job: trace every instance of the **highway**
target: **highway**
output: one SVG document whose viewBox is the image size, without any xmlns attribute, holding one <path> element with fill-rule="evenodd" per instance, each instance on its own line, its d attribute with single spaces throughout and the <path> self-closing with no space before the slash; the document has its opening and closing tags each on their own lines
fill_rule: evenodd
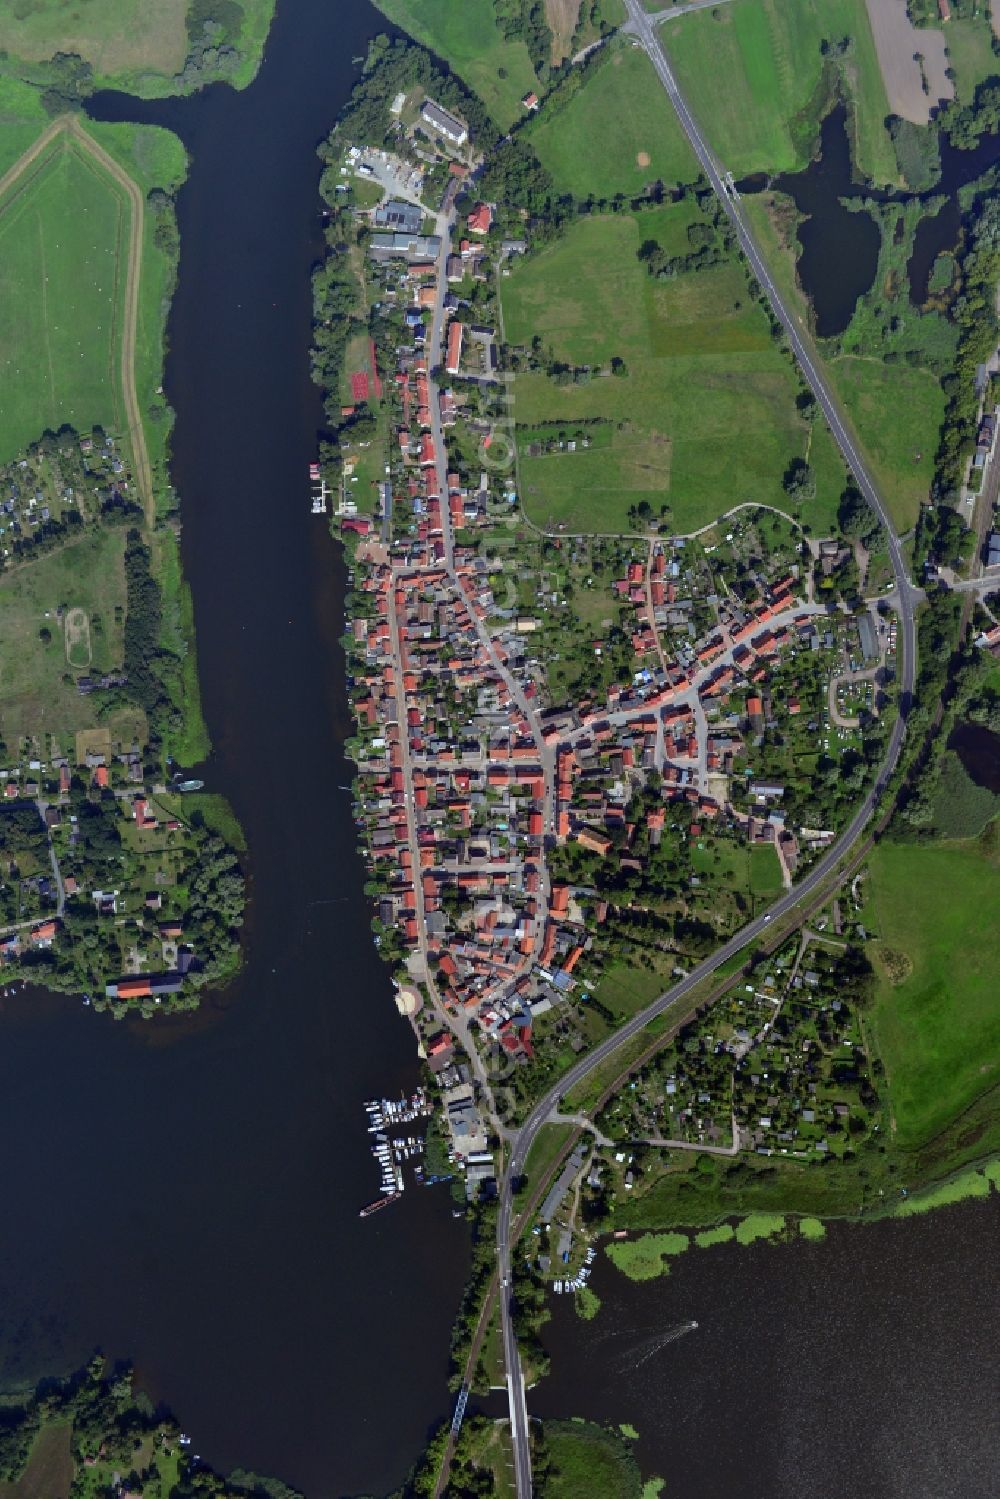
<svg viewBox="0 0 1000 1499">
<path fill-rule="evenodd" d="M 646 51 L 708 180 L 732 224 L 747 262 L 783 327 L 800 368 L 817 401 L 857 485 L 885 528 L 899 601 L 900 712 L 894 724 L 874 788 L 865 797 L 850 824 L 810 872 L 766 912 L 747 925 L 683 979 L 576 1063 L 537 1104 L 513 1140 L 510 1159 L 501 1185 L 497 1245 L 503 1344 L 507 1379 L 517 1499 L 528 1499 L 532 1492 L 530 1441 L 523 1374 L 513 1322 L 510 1294 L 514 1184 L 521 1175 L 534 1138 L 562 1096 L 610 1058 L 655 1017 L 670 1009 L 744 948 L 766 932 L 772 920 L 787 914 L 822 883 L 864 832 L 873 816 L 883 788 L 897 767 L 904 740 L 906 714 L 912 697 L 916 659 L 915 602 L 920 596 L 910 583 L 899 539 L 885 505 L 865 467 L 827 383 L 800 334 L 798 324 L 776 288 L 740 209 L 738 198 L 703 137 L 680 92 L 650 17 L 642 8 L 642 0 L 624 0 L 630 17 L 624 28 Z"/>
</svg>

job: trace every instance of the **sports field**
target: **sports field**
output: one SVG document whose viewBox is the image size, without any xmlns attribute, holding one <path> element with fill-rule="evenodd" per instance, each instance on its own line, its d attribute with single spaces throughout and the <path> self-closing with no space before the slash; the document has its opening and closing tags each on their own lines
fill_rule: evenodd
<svg viewBox="0 0 1000 1499">
<path fill-rule="evenodd" d="M 455 73 L 483 100 L 497 124 L 505 129 L 524 114 L 520 100 L 528 93 L 540 88 L 524 41 L 506 41 L 497 26 L 493 0 L 387 0 L 376 0 L 379 9 L 393 22 L 446 61 Z"/>
<path fill-rule="evenodd" d="M 810 131 L 803 117 L 818 91 L 823 63 L 821 43 L 851 38 L 851 48 L 842 63 L 852 93 L 859 165 L 863 173 L 879 184 L 896 183 L 898 170 L 892 145 L 883 123 L 889 109 L 864 0 L 739 0 L 735 3 L 693 13 L 666 24 L 660 33 L 694 115 L 726 167 L 737 175 L 794 168 L 807 162 Z"/>
<path fill-rule="evenodd" d="M 1000 934 L 1000 863 L 995 825 L 979 840 L 922 846 L 879 844 L 870 856 L 871 886 L 881 951 L 879 993 L 873 1019 L 888 1079 L 890 1107 L 900 1145 L 914 1147 L 934 1137 L 987 1090 L 1000 1084 L 1000 1007 L 997 1003 L 996 949 Z"/>
<path fill-rule="evenodd" d="M 521 498 L 529 518 L 542 527 L 599 532 L 629 530 L 628 509 L 646 500 L 656 514 L 667 504 L 671 529 L 688 533 L 742 502 L 787 503 L 780 481 L 792 459 L 805 456 L 810 433 L 794 407 L 797 384 L 787 360 L 776 350 L 763 312 L 750 301 L 742 270 L 733 263 L 659 282 L 649 276 L 635 254 L 652 227 L 659 238 L 671 209 L 652 214 L 596 216 L 579 220 L 558 242 L 519 267 L 502 285 L 507 342 L 528 345 L 536 333 L 557 359 L 576 366 L 608 366 L 613 357 L 625 360 L 625 376 L 597 375 L 582 383 L 561 383 L 539 371 L 516 377 L 515 419 L 520 428 L 592 418 L 611 423 L 610 441 L 595 442 L 590 449 L 521 458 Z M 817 531 L 828 529 L 844 480 L 829 434 L 819 425 L 811 440 L 820 493 L 802 518 Z"/>
<path fill-rule="evenodd" d="M 581 198 L 611 199 L 616 193 L 635 194 L 657 179 L 668 185 L 696 180 L 700 169 L 647 55 L 637 48 L 618 48 L 592 71 L 583 87 L 565 102 L 545 106 L 526 134 L 543 165 L 549 170 L 558 192 Z"/>
<path fill-rule="evenodd" d="M 47 428 L 69 424 L 83 432 L 98 423 L 120 431 L 125 424 L 120 372 L 124 261 L 128 250 L 129 209 L 123 192 L 64 131 L 0 199 L 0 375 L 5 396 L 0 407 L 0 460 L 9 460 Z"/>
</svg>

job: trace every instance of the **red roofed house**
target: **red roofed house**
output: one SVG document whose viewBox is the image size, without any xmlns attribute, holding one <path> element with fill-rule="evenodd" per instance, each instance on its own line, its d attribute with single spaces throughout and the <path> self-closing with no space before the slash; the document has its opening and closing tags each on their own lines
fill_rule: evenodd
<svg viewBox="0 0 1000 1499">
<path fill-rule="evenodd" d="M 458 374 L 460 367 L 464 328 L 462 323 L 454 319 L 449 326 L 447 340 L 446 369 L 449 374 Z"/>
<path fill-rule="evenodd" d="M 489 204 L 479 202 L 468 216 L 468 225 L 470 232 L 477 234 L 486 234 L 492 226 L 492 210 Z"/>
</svg>

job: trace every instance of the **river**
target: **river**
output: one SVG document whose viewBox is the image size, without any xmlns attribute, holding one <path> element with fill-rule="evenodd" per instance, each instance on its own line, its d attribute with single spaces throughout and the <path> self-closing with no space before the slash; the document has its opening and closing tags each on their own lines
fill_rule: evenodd
<svg viewBox="0 0 1000 1499">
<path fill-rule="evenodd" d="M 847 1499 L 994 1499 L 1000 1489 L 1000 1338 L 1000 1284 L 993 1270 L 1000 1219 L 1000 1195 L 914 1217 L 866 1224 L 832 1223 L 823 1241 L 692 1249 L 670 1261 L 670 1276 L 643 1284 L 630 1283 L 599 1254 L 592 1283 L 604 1303 L 594 1322 L 581 1322 L 567 1297 L 555 1297 L 554 1317 L 542 1337 L 552 1356 L 552 1371 L 528 1397 L 535 1415 L 577 1415 L 638 1428 L 636 1454 L 644 1472 L 662 1475 L 668 1499 Z"/>
<path fill-rule="evenodd" d="M 412 1032 L 396 1013 L 388 977 L 372 944 L 342 747 L 350 728 L 341 646 L 345 576 L 339 549 L 309 506 L 308 476 L 322 410 L 308 378 L 311 264 L 319 252 L 316 144 L 330 127 L 358 72 L 351 60 L 386 22 L 363 0 L 281 0 L 260 75 L 243 94 L 219 85 L 186 100 L 96 99 L 94 113 L 166 124 L 183 138 L 193 160 L 178 206 L 182 245 L 180 281 L 170 320 L 166 391 L 177 412 L 173 476 L 183 501 L 185 571 L 193 585 L 203 697 L 215 749 L 204 778 L 231 800 L 251 842 L 252 899 L 247 965 L 239 981 L 192 1018 L 120 1025 L 62 997 L 21 994 L 0 1010 L 0 1130 L 4 1144 L 4 1225 L 0 1240 L 0 1384 L 74 1368 L 96 1348 L 135 1361 L 143 1387 L 174 1410 L 207 1462 L 275 1474 L 313 1496 L 382 1491 L 399 1482 L 423 1445 L 429 1424 L 448 1413 L 447 1344 L 467 1265 L 467 1231 L 451 1217 L 447 1188 L 409 1190 L 401 1203 L 362 1223 L 357 1209 L 378 1193 L 361 1100 L 419 1082 Z"/>
</svg>

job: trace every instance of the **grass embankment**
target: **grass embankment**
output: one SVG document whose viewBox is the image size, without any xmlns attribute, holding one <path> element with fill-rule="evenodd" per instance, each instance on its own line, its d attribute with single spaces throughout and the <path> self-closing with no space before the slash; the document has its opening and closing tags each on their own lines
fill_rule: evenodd
<svg viewBox="0 0 1000 1499">
<path fill-rule="evenodd" d="M 527 516 L 542 528 L 605 533 L 632 529 L 627 512 L 644 501 L 656 515 L 667 505 L 671 530 L 687 533 L 704 525 L 735 504 L 784 502 L 782 479 L 790 463 L 808 450 L 819 492 L 800 517 L 818 533 L 830 530 L 844 474 L 828 432 L 819 424 L 812 433 L 795 408 L 797 381 L 789 363 L 775 346 L 763 311 L 751 301 L 742 269 L 733 262 L 663 280 L 651 278 L 636 255 L 644 240 L 685 232 L 691 209 L 684 203 L 635 215 L 595 216 L 575 223 L 558 242 L 517 268 L 503 287 L 506 332 L 509 343 L 528 345 L 537 334 L 556 359 L 573 366 L 609 366 L 614 357 L 625 361 L 625 374 L 592 376 L 587 383 L 558 381 L 540 370 L 516 377 L 515 415 L 519 428 L 593 420 L 604 423 L 604 438 L 587 448 L 520 459 L 522 498 Z"/>
<path fill-rule="evenodd" d="M 377 7 L 395 24 L 448 63 L 452 70 L 481 98 L 498 125 L 505 129 L 525 113 L 520 101 L 528 93 L 541 89 L 525 44 L 521 39 L 506 41 L 497 24 L 494 0 L 421 0 L 376 0 Z"/>
<path fill-rule="evenodd" d="M 787 170 L 806 165 L 815 129 L 814 101 L 821 90 L 822 44 L 851 39 L 849 54 L 839 62 L 852 102 L 852 129 L 860 171 L 878 185 L 895 184 L 899 176 L 894 150 L 884 124 L 889 109 L 864 0 L 798 0 L 793 6 L 774 0 L 741 0 L 735 4 L 693 13 L 665 26 L 663 40 L 696 119 L 725 165 L 737 176 L 754 172 Z"/>
<path fill-rule="evenodd" d="M 1000 1082 L 1000 1012 L 998 1008 L 995 953 L 1000 931 L 1000 860 L 988 835 L 982 840 L 921 846 L 880 844 L 870 859 L 873 904 L 878 924 L 880 985 L 873 1028 L 886 1071 L 894 1136 L 907 1149 L 923 1145 Z"/>
<path fill-rule="evenodd" d="M 555 96 L 525 132 L 538 158 L 551 174 L 557 191 L 582 199 L 608 199 L 619 193 L 633 195 L 657 180 L 669 185 L 696 180 L 700 169 L 675 114 L 646 54 L 637 48 L 616 47 L 606 61 L 595 67 L 582 87 L 563 103 Z"/>
<path fill-rule="evenodd" d="M 11 68 L 21 64 L 41 78 L 37 68 L 59 54 L 75 54 L 91 65 L 97 88 L 118 88 L 147 98 L 188 90 L 194 83 L 178 84 L 193 45 L 188 30 L 189 14 L 204 11 L 206 19 L 212 17 L 212 6 L 196 6 L 193 0 L 91 0 L 82 6 L 78 0 L 25 1 L 0 6 L 0 50 L 8 54 Z M 239 51 L 238 65 L 224 76 L 237 88 L 245 87 L 257 72 L 277 0 L 228 0 L 225 43 Z M 211 82 L 213 74 L 203 71 L 196 82 Z"/>
</svg>

